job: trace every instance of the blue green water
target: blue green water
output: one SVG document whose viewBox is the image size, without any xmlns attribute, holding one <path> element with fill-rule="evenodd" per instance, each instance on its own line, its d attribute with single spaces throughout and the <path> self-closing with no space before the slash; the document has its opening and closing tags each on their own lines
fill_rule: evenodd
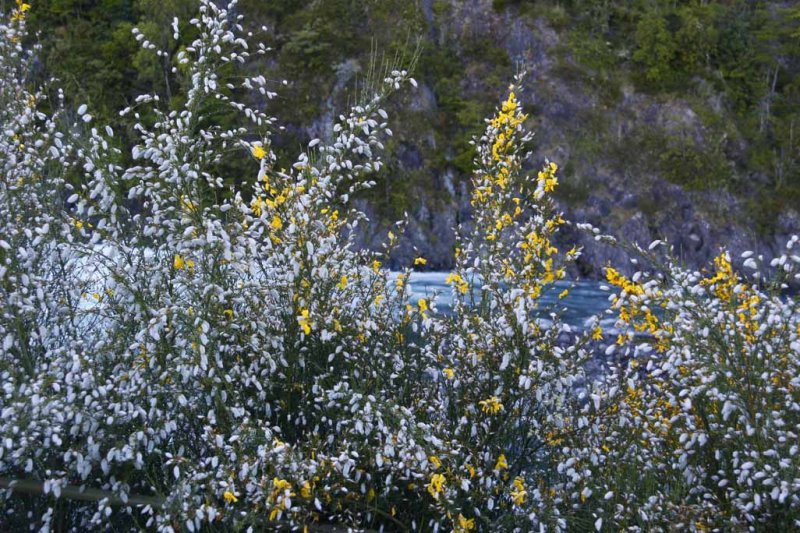
<svg viewBox="0 0 800 533">
<path fill-rule="evenodd" d="M 603 289 L 599 282 L 589 281 L 561 281 L 554 284 L 544 291 L 541 300 L 541 318 L 547 319 L 552 312 L 558 314 L 564 322 L 575 328 L 582 328 L 597 315 L 601 319 L 601 324 L 610 325 L 614 320 L 605 313 L 609 307 L 609 291 Z M 448 272 L 416 272 L 411 274 L 410 282 L 411 292 L 411 300 L 415 301 L 420 298 L 430 298 L 434 293 L 438 293 L 437 306 L 440 311 L 447 312 L 449 307 L 452 303 L 452 289 L 445 282 Z M 557 298 L 566 288 L 570 292 L 562 299 Z"/>
</svg>

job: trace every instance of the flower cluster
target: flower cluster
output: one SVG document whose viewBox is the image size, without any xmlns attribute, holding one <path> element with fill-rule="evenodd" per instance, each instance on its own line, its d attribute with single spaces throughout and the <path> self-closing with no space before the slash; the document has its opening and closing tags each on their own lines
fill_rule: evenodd
<svg viewBox="0 0 800 533">
<path fill-rule="evenodd" d="M 608 280 L 620 291 L 613 299 L 619 327 L 634 326 L 632 334 L 623 334 L 609 349 L 621 369 L 619 386 L 611 403 L 613 414 L 595 443 L 602 451 L 593 469 L 593 491 L 604 494 L 595 513 L 615 528 L 647 529 L 668 523 L 686 530 L 742 530 L 762 528 L 797 528 L 800 497 L 797 435 L 800 430 L 800 393 L 798 375 L 800 360 L 800 306 L 782 281 L 772 286 L 759 280 L 761 270 L 751 251 L 744 254 L 745 265 L 756 271 L 749 281 L 734 271 L 729 253 L 723 251 L 715 260 L 711 272 L 690 272 L 668 258 L 666 262 L 654 259 L 652 264 L 665 264 L 655 276 L 643 271 L 628 279 L 609 267 Z M 798 241 L 796 236 L 787 245 L 786 254 L 771 262 L 781 277 L 796 283 L 800 276 L 800 258 L 792 252 Z"/>
</svg>

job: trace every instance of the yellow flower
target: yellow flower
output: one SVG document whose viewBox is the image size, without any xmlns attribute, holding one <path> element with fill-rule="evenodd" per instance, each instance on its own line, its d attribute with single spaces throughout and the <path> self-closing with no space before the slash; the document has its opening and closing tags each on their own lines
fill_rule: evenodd
<svg viewBox="0 0 800 533">
<path fill-rule="evenodd" d="M 21 22 L 25 20 L 25 13 L 30 9 L 30 5 L 21 1 L 23 0 L 16 0 L 17 9 L 12 12 L 11 19 L 16 22 Z M 17 38 L 13 35 L 10 42 L 17 43 Z"/>
<path fill-rule="evenodd" d="M 481 400 L 479 403 L 483 412 L 490 414 L 495 414 L 503 409 L 503 405 L 500 401 L 496 396 L 492 396 L 485 400 Z"/>
<path fill-rule="evenodd" d="M 251 205 L 251 209 L 253 213 L 256 217 L 260 217 L 266 204 L 264 200 L 261 196 L 257 196 L 256 198 L 252 200 Z"/>
<path fill-rule="evenodd" d="M 347 286 L 348 281 L 347 277 L 343 275 L 340 279 L 339 283 L 337 284 L 337 288 L 341 290 L 344 290 Z"/>
<path fill-rule="evenodd" d="M 230 504 L 237 503 L 238 499 L 233 492 L 229 491 L 225 491 L 223 495 L 225 501 Z"/>
<path fill-rule="evenodd" d="M 465 467 L 469 473 L 470 477 L 470 478 L 474 478 L 476 474 L 476 471 L 474 467 L 470 464 L 466 464 Z"/>
<path fill-rule="evenodd" d="M 299 319 L 298 317 L 298 322 L 301 327 L 306 335 L 310 334 L 311 329 L 311 325 L 309 317 L 309 310 L 304 308 L 301 312 Z"/>
<path fill-rule="evenodd" d="M 508 468 L 508 464 L 506 458 L 504 454 L 501 454 L 498 458 L 495 466 L 494 469 L 497 470 L 507 469 Z"/>
<path fill-rule="evenodd" d="M 426 299 L 422 298 L 418 300 L 418 306 L 421 313 L 425 313 L 429 308 Z"/>
<path fill-rule="evenodd" d="M 592 331 L 592 340 L 598 341 L 603 339 L 603 332 L 600 326 L 596 325 Z"/>
<path fill-rule="evenodd" d="M 442 464 L 440 459 L 437 456 L 433 455 L 428 457 L 429 462 L 434 466 L 434 470 L 440 468 Z"/>
<path fill-rule="evenodd" d="M 718 298 L 725 300 L 729 300 L 733 293 L 733 289 L 738 281 L 738 277 L 733 271 L 731 263 L 727 253 L 723 252 L 713 260 L 716 268 L 716 272 L 714 276 L 710 278 L 704 279 L 700 282 L 704 286 L 715 286 L 714 291 Z"/>
<path fill-rule="evenodd" d="M 223 313 L 228 319 L 232 319 L 234 315 L 234 311 L 231 309 L 225 309 Z"/>
<path fill-rule="evenodd" d="M 447 378 L 445 379 L 452 380 L 454 377 L 454 372 L 452 368 L 446 368 L 442 370 L 443 375 Z"/>
<path fill-rule="evenodd" d="M 466 294 L 470 285 L 458 274 L 454 273 L 450 273 L 445 280 L 445 283 L 454 285 L 458 291 L 462 294 Z"/>
<path fill-rule="evenodd" d="M 539 183 L 543 185 L 543 189 L 545 193 L 552 192 L 558 184 L 558 180 L 555 174 L 558 168 L 556 164 L 551 161 L 543 170 L 539 172 L 537 176 Z"/>
<path fill-rule="evenodd" d="M 568 289 L 564 289 L 558 296 L 558 298 L 561 299 L 565 298 L 569 293 L 569 291 Z"/>
<path fill-rule="evenodd" d="M 181 205 L 187 212 L 191 213 L 196 211 L 198 206 L 195 202 L 192 201 L 189 197 L 185 195 L 181 195 L 180 202 L 181 200 Z"/>
<path fill-rule="evenodd" d="M 507 147 L 511 144 L 511 140 L 507 138 L 506 133 L 501 132 L 497 136 L 495 141 L 492 147 L 492 156 L 495 161 L 501 161 L 501 155 L 506 151 Z"/>
<path fill-rule="evenodd" d="M 261 160 L 266 156 L 266 152 L 264 148 L 260 145 L 257 145 L 252 148 L 252 154 L 256 159 Z"/>
<path fill-rule="evenodd" d="M 271 228 L 275 231 L 276 231 L 280 230 L 283 226 L 282 222 L 279 216 L 275 214 L 270 225 Z"/>
<path fill-rule="evenodd" d="M 306 480 L 301 488 L 301 495 L 303 498 L 310 499 L 312 494 L 311 491 L 312 488 L 310 483 Z"/>
<path fill-rule="evenodd" d="M 453 525 L 455 533 L 467 533 L 475 529 L 475 519 L 468 519 L 461 514 L 459 514 L 457 523 Z"/>
<path fill-rule="evenodd" d="M 425 258 L 421 257 L 417 257 L 414 261 L 414 265 L 426 265 L 427 261 Z"/>
<path fill-rule="evenodd" d="M 563 442 L 563 438 L 559 437 L 559 433 L 555 431 L 548 431 L 545 435 L 545 440 L 547 445 L 552 446 L 558 446 Z"/>
<path fill-rule="evenodd" d="M 431 477 L 430 483 L 426 485 L 428 491 L 434 499 L 438 499 L 439 494 L 444 491 L 445 477 L 441 474 L 433 474 Z"/>
<path fill-rule="evenodd" d="M 273 488 L 271 497 L 275 504 L 270 514 L 269 519 L 271 521 L 277 519 L 281 512 L 287 508 L 287 499 L 295 496 L 295 492 L 291 492 L 292 486 L 288 481 L 275 477 L 273 480 Z"/>
<path fill-rule="evenodd" d="M 381 266 L 381 262 L 377 260 L 373 260 L 371 265 L 373 272 L 377 274 Z"/>
<path fill-rule="evenodd" d="M 609 283 L 622 289 L 626 292 L 631 295 L 641 296 L 644 295 L 644 290 L 642 286 L 634 282 L 629 280 L 612 267 L 606 267 L 606 276 Z"/>
<path fill-rule="evenodd" d="M 502 105 L 502 112 L 509 113 L 507 112 L 512 112 L 516 110 L 518 106 L 513 88 L 513 86 L 511 86 L 508 98 Z"/>
<path fill-rule="evenodd" d="M 709 531 L 709 527 L 707 525 L 700 521 L 696 521 L 694 524 L 697 531 L 706 532 L 704 531 Z"/>
<path fill-rule="evenodd" d="M 526 500 L 527 496 L 527 492 L 525 488 L 524 482 L 522 478 L 518 476 L 515 479 L 513 484 L 514 488 L 511 492 L 511 496 L 513 503 L 517 506 L 521 506 Z"/>
<path fill-rule="evenodd" d="M 285 480 L 274 477 L 273 480 L 273 490 L 272 494 L 274 498 L 281 496 L 283 492 L 289 491 L 289 496 L 294 496 L 294 493 L 291 492 L 292 487 L 291 483 Z"/>
<path fill-rule="evenodd" d="M 174 257 L 173 266 L 176 270 L 179 270 L 185 267 L 185 263 L 184 259 L 179 255 L 177 253 Z"/>
</svg>

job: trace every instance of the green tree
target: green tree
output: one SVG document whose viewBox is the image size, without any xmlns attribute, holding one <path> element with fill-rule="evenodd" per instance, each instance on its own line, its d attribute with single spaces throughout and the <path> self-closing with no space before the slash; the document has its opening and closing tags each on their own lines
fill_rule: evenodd
<svg viewBox="0 0 800 533">
<path fill-rule="evenodd" d="M 633 55 L 633 60 L 641 66 L 646 82 L 655 87 L 667 85 L 674 80 L 674 74 L 670 66 L 677 51 L 676 43 L 668 29 L 666 19 L 656 12 L 648 12 L 637 25 L 635 35 L 636 50 Z"/>
</svg>

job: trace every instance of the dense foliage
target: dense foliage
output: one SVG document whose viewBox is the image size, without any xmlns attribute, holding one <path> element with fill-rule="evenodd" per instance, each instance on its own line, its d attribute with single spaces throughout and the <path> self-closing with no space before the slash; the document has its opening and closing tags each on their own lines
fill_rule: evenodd
<svg viewBox="0 0 800 533">
<path fill-rule="evenodd" d="M 768 230 L 775 218 L 763 216 L 762 204 L 775 212 L 800 201 L 800 58 L 800 10 L 790 3 L 737 1 L 586 1 L 496 0 L 494 6 L 502 26 L 518 20 L 531 29 L 541 20 L 555 29 L 558 47 L 546 51 L 558 65 L 556 83 L 576 91 L 623 116 L 626 111 L 624 94 L 632 86 L 662 102 L 684 102 L 701 118 L 703 137 L 648 125 L 630 131 L 623 141 L 602 125 L 606 120 L 600 108 L 593 116 L 581 116 L 579 128 L 560 123 L 571 157 L 571 171 L 588 172 L 578 161 L 602 159 L 605 166 L 642 176 L 656 174 L 689 189 L 732 191 L 751 203 L 749 211 L 760 229 Z M 470 15 L 470 8 L 455 0 L 408 1 L 302 0 L 246 1 L 237 8 L 255 22 L 271 29 L 266 39 L 276 53 L 256 63 L 268 77 L 290 79 L 293 90 L 282 94 L 278 117 L 289 127 L 274 139 L 277 152 L 287 157 L 311 137 L 336 109 L 358 99 L 348 87 L 368 69 L 370 50 L 409 58 L 421 39 L 418 78 L 435 100 L 435 111 L 405 109 L 395 126 L 398 136 L 386 145 L 392 159 L 384 172 L 376 174 L 377 187 L 365 195 L 382 216 L 392 220 L 417 207 L 409 203 L 410 191 L 438 191 L 442 174 L 452 173 L 458 181 L 468 179 L 474 152 L 469 140 L 480 131 L 480 119 L 492 111 L 489 103 L 513 73 L 515 63 L 528 61 L 524 54 L 511 54 L 500 36 L 475 31 L 476 24 L 467 20 L 459 31 L 456 18 Z M 180 96 L 182 79 L 169 71 L 167 57 L 155 58 L 140 51 L 130 31 L 134 25 L 171 56 L 179 50 L 168 28 L 174 16 L 182 20 L 195 10 L 195 0 L 108 0 L 101 2 L 42 0 L 31 13 L 31 22 L 41 44 L 39 74 L 57 76 L 70 97 L 90 103 L 98 116 L 126 135 L 133 124 L 115 113 L 142 91 L 155 92 L 168 99 Z M 575 205 L 588 193 L 573 187 L 561 190 L 559 199 Z"/>
<path fill-rule="evenodd" d="M 0 28 L 0 340 L 0 473 L 3 521 L 13 529 L 263 529 L 331 524 L 391 530 L 587 530 L 746 529 L 799 527 L 800 305 L 782 283 L 800 277 L 797 236 L 769 267 L 748 256 L 749 276 L 734 272 L 724 251 L 708 272 L 690 272 L 671 261 L 659 242 L 639 253 L 654 266 L 629 278 L 608 267 L 617 331 L 570 331 L 553 308 L 550 321 L 536 319 L 543 289 L 560 279 L 581 250 L 561 251 L 552 243 L 567 222 L 554 208 L 552 196 L 559 184 L 558 166 L 550 162 L 532 176 L 525 169 L 531 137 L 514 85 L 474 142 L 470 225 L 458 229 L 455 267 L 447 278 L 455 299 L 451 313 L 439 312 L 435 293 L 409 303 L 408 271 L 394 276 L 381 266 L 398 237 L 392 232 L 381 254 L 356 250 L 352 237 L 364 217 L 350 202 L 381 168 L 385 140 L 392 136 L 384 103 L 414 81 L 405 70 L 388 68 L 362 87 L 363 98 L 289 163 L 273 150 L 273 136 L 282 130 L 268 113 L 275 82 L 228 67 L 270 52 L 249 39 L 234 1 L 222 8 L 204 0 L 185 41 L 181 22 L 170 23 L 169 42 L 182 43 L 173 57 L 143 35 L 140 46 L 162 60 L 184 90 L 176 99 L 145 93 L 122 112 L 134 118 L 133 143 L 127 147 L 110 126 L 101 126 L 84 103 L 71 112 L 55 91 L 33 91 L 27 82 L 36 54 L 23 46 L 28 5 L 20 0 Z M 225 158 L 237 158 L 248 171 L 230 188 Z M 240 95 L 251 90 L 266 106 L 250 106 Z M 602 242 L 612 240 L 591 227 L 579 226 Z M 229 128 L 213 118 L 229 114 L 237 118 Z M 24 495 L 39 482 L 44 494 Z"/>
</svg>

